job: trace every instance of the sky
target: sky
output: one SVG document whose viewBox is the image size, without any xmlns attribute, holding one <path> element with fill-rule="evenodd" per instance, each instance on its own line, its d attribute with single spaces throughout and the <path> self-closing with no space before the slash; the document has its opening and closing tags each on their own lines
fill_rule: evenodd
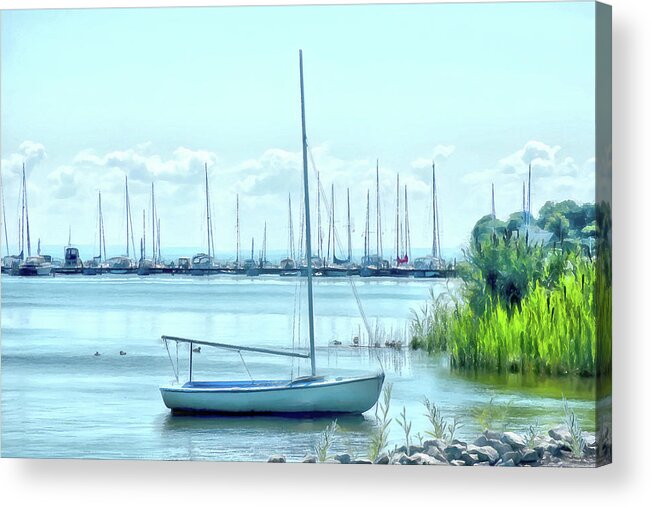
<svg viewBox="0 0 651 507">
<path fill-rule="evenodd" d="M 522 184 L 532 163 L 532 208 L 535 212 L 547 200 L 594 202 L 595 121 L 594 4 L 590 2 L 396 5 L 2 11 L 1 16 L 1 169 L 10 253 L 17 252 L 20 172 L 23 161 L 27 167 L 29 213 L 33 244 L 64 245 L 71 229 L 73 244 L 97 246 L 97 193 L 101 190 L 107 243 L 122 253 L 126 233 L 124 179 L 127 174 L 137 244 L 142 233 L 142 211 L 151 208 L 150 185 L 155 183 L 162 249 L 180 247 L 207 249 L 203 165 L 208 165 L 216 250 L 235 251 L 235 200 L 239 193 L 242 248 L 246 250 L 253 235 L 260 245 L 266 220 L 269 249 L 285 249 L 288 242 L 288 194 L 292 195 L 294 226 L 298 230 L 302 166 L 298 50 L 303 49 L 308 140 L 311 153 L 311 201 L 316 201 L 315 170 L 329 199 L 331 184 L 335 187 L 335 221 L 340 237 L 345 238 L 345 195 L 350 188 L 354 249 L 362 248 L 367 190 L 371 191 L 372 231 L 375 235 L 375 169 L 379 159 L 383 246 L 387 257 L 395 240 L 396 174 L 408 189 L 411 241 L 414 248 L 431 246 L 431 163 L 436 160 L 440 233 L 443 249 L 457 249 L 467 242 L 473 223 L 491 210 L 491 182 L 495 185 L 496 212 L 501 219 L 522 208 Z"/>
</svg>

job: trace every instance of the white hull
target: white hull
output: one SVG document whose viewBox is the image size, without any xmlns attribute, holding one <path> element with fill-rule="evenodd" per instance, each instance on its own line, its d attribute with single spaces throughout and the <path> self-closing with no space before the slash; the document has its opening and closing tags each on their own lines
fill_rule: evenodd
<svg viewBox="0 0 651 507">
<path fill-rule="evenodd" d="M 372 408 L 378 400 L 384 379 L 384 373 L 370 376 L 338 378 L 321 377 L 290 381 L 198 382 L 187 383 L 183 386 L 165 386 L 160 388 L 165 405 L 174 411 L 187 412 L 208 412 L 237 414 L 256 413 L 283 414 L 287 415 L 341 413 L 360 414 Z"/>
</svg>

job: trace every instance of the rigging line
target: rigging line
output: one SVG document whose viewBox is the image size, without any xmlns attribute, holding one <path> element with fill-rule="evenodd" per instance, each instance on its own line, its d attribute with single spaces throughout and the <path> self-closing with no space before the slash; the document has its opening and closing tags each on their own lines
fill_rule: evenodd
<svg viewBox="0 0 651 507">
<path fill-rule="evenodd" d="M 361 316 L 370 341 L 371 335 L 375 340 L 376 336 L 372 331 L 364 310 L 354 280 L 348 275 L 347 279 L 351 287 L 353 293 Z M 323 194 L 321 197 L 329 213 L 331 212 L 329 204 L 324 190 L 319 181 L 319 193 Z M 317 169 L 311 148 L 308 144 L 308 152 L 312 166 L 313 172 L 317 173 Z M 342 246 L 339 236 L 335 229 L 335 239 L 341 252 Z"/>
<path fill-rule="evenodd" d="M 175 376 L 176 382 L 177 380 L 178 383 L 179 377 L 170 353 L 168 344 L 167 340 L 164 340 L 167 353 Z M 177 343 L 177 348 L 178 346 L 178 341 Z"/>
<path fill-rule="evenodd" d="M 251 381 L 253 381 L 254 380 L 245 361 L 241 352 L 242 351 L 238 351 L 238 353 L 243 364 Z"/>
</svg>

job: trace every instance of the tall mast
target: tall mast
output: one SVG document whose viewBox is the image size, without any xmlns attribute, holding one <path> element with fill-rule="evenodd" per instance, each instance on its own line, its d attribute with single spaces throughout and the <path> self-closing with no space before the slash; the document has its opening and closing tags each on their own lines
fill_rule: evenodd
<svg viewBox="0 0 651 507">
<path fill-rule="evenodd" d="M 408 259 L 411 258 L 410 245 L 410 229 L 408 209 L 408 200 L 407 185 L 405 185 L 404 190 L 404 202 L 405 212 L 404 216 L 405 230 L 405 252 Z"/>
<path fill-rule="evenodd" d="M 156 218 L 155 197 L 154 184 L 152 181 L 151 188 L 151 201 L 152 201 L 151 205 L 152 207 L 151 212 L 152 234 L 152 260 L 156 263 L 156 256 L 157 252 L 156 245 L 156 239 L 157 235 L 156 232 L 156 228 L 157 222 Z"/>
<path fill-rule="evenodd" d="M 527 211 L 526 226 L 530 225 L 531 217 L 531 163 L 529 164 L 528 177 L 528 190 L 527 207 Z"/>
<path fill-rule="evenodd" d="M 323 239 L 321 219 L 321 206 L 320 183 L 320 175 L 317 171 L 317 231 L 318 235 L 317 254 L 320 260 L 322 259 L 323 249 Z"/>
<path fill-rule="evenodd" d="M 6 252 L 8 257 L 9 255 L 8 236 L 7 232 L 6 217 L 4 197 L 4 193 L 1 176 L 0 178 L 0 193 L 2 196 L 2 201 L 3 221 L 4 235 Z"/>
<path fill-rule="evenodd" d="M 27 246 L 28 252 L 28 256 L 31 256 L 31 249 L 30 234 L 28 212 L 27 196 L 26 187 L 25 164 L 23 163 L 22 171 L 23 187 L 23 208 L 25 220 L 26 234 Z"/>
<path fill-rule="evenodd" d="M 160 251 L 161 253 L 160 244 L 160 220 L 161 219 L 157 218 L 156 228 L 157 246 L 156 244 L 157 257 L 156 262 L 160 263 L 161 259 L 161 256 Z"/>
<path fill-rule="evenodd" d="M 336 243 L 335 236 L 335 204 L 334 187 L 334 183 L 331 183 L 331 224 L 329 236 L 329 245 L 332 244 L 332 258 L 333 264 L 335 259 L 335 241 Z"/>
<path fill-rule="evenodd" d="M 252 237 L 251 242 L 251 260 L 255 259 L 254 258 L 254 237 Z"/>
<path fill-rule="evenodd" d="M 494 221 L 496 217 L 495 203 L 495 200 L 494 183 L 492 183 L 491 186 L 491 215 L 493 219 Z"/>
<path fill-rule="evenodd" d="M 71 245 L 71 226 L 69 223 L 69 230 L 68 245 L 66 246 L 70 247 Z"/>
<path fill-rule="evenodd" d="M 240 261 L 240 234 L 239 211 L 239 194 L 236 194 L 236 267 L 239 267 Z"/>
<path fill-rule="evenodd" d="M 381 230 L 380 207 L 379 184 L 379 159 L 376 160 L 376 252 L 380 260 L 382 258 L 381 249 Z"/>
<path fill-rule="evenodd" d="M 307 266 L 308 306 L 310 351 L 311 369 L 312 376 L 316 376 L 315 351 L 314 324 L 313 291 L 312 283 L 311 242 L 311 235 L 308 174 L 307 149 L 307 140 L 305 114 L 305 107 L 303 69 L 302 50 L 299 50 L 300 83 L 301 101 L 302 139 L 303 169 L 304 203 L 306 218 L 306 244 Z"/>
<path fill-rule="evenodd" d="M 125 175 L 125 197 L 126 219 L 126 256 L 129 257 L 129 210 L 128 187 L 128 176 Z"/>
<path fill-rule="evenodd" d="M 432 217 L 433 221 L 433 234 L 432 253 L 432 257 L 436 258 L 440 258 L 440 243 L 438 214 L 437 203 L 436 176 L 435 178 L 435 161 L 432 164 L 432 207 L 433 213 Z"/>
<path fill-rule="evenodd" d="M 146 253 L 146 211 L 144 208 L 142 213 L 143 229 L 143 233 L 141 241 L 141 259 L 144 261 Z"/>
<path fill-rule="evenodd" d="M 352 262 L 352 252 L 351 231 L 350 208 L 350 201 L 349 188 L 347 188 L 347 222 L 348 256 L 348 262 Z"/>
<path fill-rule="evenodd" d="M 399 179 L 399 174 L 398 172 L 396 182 L 396 261 L 398 265 L 400 262 L 400 249 L 399 251 L 400 243 L 400 193 L 399 188 L 400 190 Z"/>
<path fill-rule="evenodd" d="M 125 199 L 126 207 L 127 235 L 126 239 L 127 247 L 127 251 L 126 256 L 129 257 L 130 256 L 129 245 L 129 239 L 131 239 L 132 248 L 135 256 L 135 246 L 133 232 L 133 225 L 132 216 L 130 210 L 130 205 L 128 187 L 128 177 L 129 176 L 125 175 Z"/>
<path fill-rule="evenodd" d="M 364 255 L 367 259 L 367 263 L 370 249 L 370 191 L 371 190 L 367 189 L 366 210 L 365 230 L 364 247 Z"/>
<path fill-rule="evenodd" d="M 263 253 L 263 262 L 266 263 L 267 259 L 267 254 L 266 256 L 267 250 L 267 223 L 265 220 L 264 224 L 263 243 L 262 251 Z"/>
<path fill-rule="evenodd" d="M 98 225 L 99 247 L 99 253 L 100 263 L 102 260 L 102 254 L 104 251 L 104 259 L 106 258 L 104 234 L 104 230 L 102 210 L 101 197 L 101 191 L 98 191 Z"/>
<path fill-rule="evenodd" d="M 209 194 L 208 182 L 207 163 L 205 163 L 205 190 L 206 204 L 207 228 L 208 256 L 211 257 L 212 236 L 211 225 L 210 209 Z"/>
<path fill-rule="evenodd" d="M 288 197 L 288 212 L 289 234 L 288 257 L 291 259 L 295 259 L 294 236 L 293 224 L 292 215 L 291 192 Z"/>
</svg>

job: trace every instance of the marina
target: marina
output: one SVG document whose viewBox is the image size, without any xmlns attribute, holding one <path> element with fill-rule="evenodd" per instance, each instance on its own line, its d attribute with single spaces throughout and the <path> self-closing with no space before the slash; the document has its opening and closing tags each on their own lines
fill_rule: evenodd
<svg viewBox="0 0 651 507">
<path fill-rule="evenodd" d="M 203 417 L 174 415 L 161 403 L 159 387 L 174 378 L 160 335 L 187 336 L 254 347 L 287 348 L 306 343 L 306 329 L 292 339 L 295 280 L 283 277 L 218 276 L 214 277 L 139 277 L 135 275 L 4 278 L 2 300 L 3 335 L 2 402 L 3 456 L 75 458 L 81 455 L 120 459 L 266 460 L 272 454 L 282 451 L 288 459 L 299 460 L 309 453 L 332 418 L 282 418 L 274 416 Z M 364 369 L 379 369 L 382 361 L 387 382 L 394 385 L 391 417 L 397 417 L 404 404 L 414 425 L 413 434 L 429 430 L 422 403 L 424 395 L 437 402 L 446 415 L 463 417 L 459 438 L 474 438 L 482 429 L 472 410 L 486 405 L 491 398 L 501 405 L 512 404 L 505 423 L 510 430 L 525 430 L 534 419 L 542 425 L 555 426 L 563 415 L 560 393 L 564 391 L 586 430 L 594 430 L 594 384 L 588 379 L 566 378 L 541 380 L 520 376 L 475 376 L 451 371 L 444 357 L 437 361 L 405 346 L 412 310 L 418 311 L 432 289 L 437 296 L 447 290 L 444 279 L 416 283 L 407 279 L 364 279 L 356 282 L 369 321 L 379 331 L 380 347 L 369 347 L 364 335 L 359 346 L 353 344 L 363 325 L 346 279 L 315 279 L 315 328 L 317 360 L 322 373 L 360 374 Z M 250 378 L 237 352 L 196 345 L 201 351 L 193 354 L 197 378 L 217 374 L 219 380 Z M 296 377 L 310 373 L 303 360 L 242 352 L 253 378 L 283 379 L 282 372 L 294 371 Z M 337 418 L 351 445 L 342 439 L 334 449 L 366 452 L 375 424 L 372 410 L 363 416 Z M 179 349 L 182 376 L 187 376 L 187 346 Z M 391 441 L 400 442 L 403 433 L 396 423 L 391 430 Z M 385 346 L 392 340 L 403 340 L 401 349 Z"/>
</svg>

